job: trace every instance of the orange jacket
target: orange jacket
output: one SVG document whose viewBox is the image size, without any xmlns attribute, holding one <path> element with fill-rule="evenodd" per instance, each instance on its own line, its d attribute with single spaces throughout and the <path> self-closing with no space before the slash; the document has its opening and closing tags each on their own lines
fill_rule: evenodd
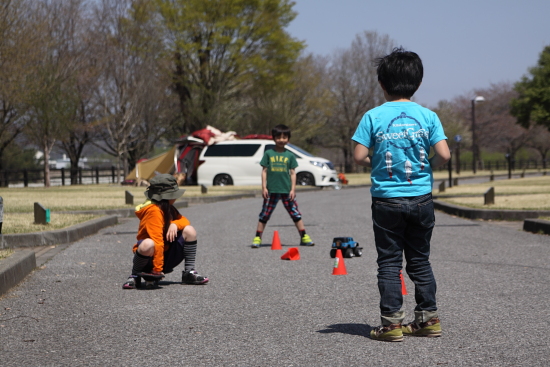
<svg viewBox="0 0 550 367">
<path fill-rule="evenodd" d="M 153 271 L 159 272 L 163 271 L 164 259 L 164 252 L 169 249 L 168 243 L 165 243 L 164 232 L 164 220 L 163 213 L 159 206 L 155 204 L 152 201 L 148 200 L 146 202 L 136 207 L 135 214 L 140 220 L 137 237 L 137 241 L 149 238 L 153 240 L 155 245 L 153 260 Z M 190 224 L 189 220 L 181 215 L 177 210 L 173 211 L 179 214 L 170 222 L 176 224 L 178 231 L 183 230 L 185 226 L 191 225 Z M 134 253 L 137 249 L 137 242 L 133 247 Z"/>
</svg>

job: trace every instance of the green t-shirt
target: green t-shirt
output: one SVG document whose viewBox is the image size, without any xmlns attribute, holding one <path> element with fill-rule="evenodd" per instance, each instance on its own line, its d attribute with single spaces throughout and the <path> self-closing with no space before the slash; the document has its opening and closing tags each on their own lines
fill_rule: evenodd
<svg viewBox="0 0 550 367">
<path fill-rule="evenodd" d="M 260 163 L 262 167 L 267 167 L 267 188 L 269 193 L 275 193 L 288 194 L 291 189 L 291 183 L 289 170 L 297 167 L 298 165 L 294 154 L 286 150 L 282 154 L 272 149 L 266 151 Z"/>
</svg>

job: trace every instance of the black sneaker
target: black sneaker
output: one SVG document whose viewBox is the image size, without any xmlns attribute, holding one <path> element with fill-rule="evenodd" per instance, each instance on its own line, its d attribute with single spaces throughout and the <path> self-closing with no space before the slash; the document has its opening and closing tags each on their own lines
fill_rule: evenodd
<svg viewBox="0 0 550 367">
<path fill-rule="evenodd" d="M 190 270 L 192 271 L 184 271 L 182 274 L 182 283 L 185 284 L 199 285 L 206 284 L 209 280 L 208 278 L 200 275 L 194 270 Z"/>
</svg>

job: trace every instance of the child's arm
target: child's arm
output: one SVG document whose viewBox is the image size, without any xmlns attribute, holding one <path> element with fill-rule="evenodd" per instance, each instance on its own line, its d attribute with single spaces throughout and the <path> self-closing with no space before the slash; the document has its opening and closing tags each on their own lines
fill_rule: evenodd
<svg viewBox="0 0 550 367">
<path fill-rule="evenodd" d="M 433 146 L 435 155 L 429 159 L 430 165 L 433 169 L 438 167 L 446 163 L 450 160 L 451 156 L 449 148 L 446 140 L 442 140 L 438 142 Z"/>
<path fill-rule="evenodd" d="M 365 146 L 361 144 L 357 144 L 354 151 L 354 159 L 355 163 L 361 166 L 369 166 L 371 165 L 371 161 L 369 155 L 369 149 Z"/>
<path fill-rule="evenodd" d="M 268 199 L 269 195 L 267 188 L 267 167 L 262 167 L 261 180 L 262 178 L 262 195 L 264 199 Z"/>
<path fill-rule="evenodd" d="M 289 196 L 291 200 L 294 200 L 295 198 L 296 178 L 296 173 L 294 168 L 293 168 L 289 170 L 289 171 L 291 182 L 291 189 L 289 193 Z"/>
</svg>

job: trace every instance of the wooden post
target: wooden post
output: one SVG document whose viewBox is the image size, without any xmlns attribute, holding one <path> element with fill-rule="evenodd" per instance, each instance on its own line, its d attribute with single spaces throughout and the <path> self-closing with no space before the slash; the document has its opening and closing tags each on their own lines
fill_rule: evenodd
<svg viewBox="0 0 550 367">
<path fill-rule="evenodd" d="M 452 155 L 450 160 L 449 158 L 448 165 L 449 184 L 449 186 L 451 189 L 453 185 L 452 178 Z"/>
<path fill-rule="evenodd" d="M 445 192 L 445 180 L 444 180 L 440 183 L 439 188 L 439 192 Z"/>
<path fill-rule="evenodd" d="M 63 168 L 61 168 L 61 178 L 62 186 L 65 186 L 65 169 Z"/>
<path fill-rule="evenodd" d="M 24 187 L 28 187 L 28 173 L 27 169 L 24 169 L 23 173 L 24 181 Z"/>
<path fill-rule="evenodd" d="M 453 184 L 454 186 L 458 186 L 458 182 L 459 182 L 458 178 L 455 177 L 453 180 Z"/>
<path fill-rule="evenodd" d="M 96 184 L 99 184 L 99 168 L 97 167 L 95 168 Z"/>
<path fill-rule="evenodd" d="M 111 170 L 112 183 L 115 183 L 115 167 L 113 166 L 112 165 Z"/>
<path fill-rule="evenodd" d="M 205 185 L 201 185 L 201 193 L 203 194 L 207 194 L 208 190 L 206 186 Z"/>
<path fill-rule="evenodd" d="M 485 193 L 484 196 L 484 205 L 488 205 L 493 204 L 495 203 L 494 199 L 495 195 L 494 187 L 490 187 Z"/>
<path fill-rule="evenodd" d="M 40 203 L 36 202 L 34 204 L 34 212 L 35 224 L 46 224 L 50 223 L 50 211 L 49 209 L 45 209 Z"/>
<path fill-rule="evenodd" d="M 490 181 L 494 181 L 494 174 L 492 170 L 490 176 Z"/>
<path fill-rule="evenodd" d="M 134 197 L 132 193 L 127 190 L 125 192 L 125 198 L 126 204 L 130 205 L 134 205 Z"/>
<path fill-rule="evenodd" d="M 3 199 L 0 195 L 0 236 L 2 233 L 3 216 Z"/>
</svg>

